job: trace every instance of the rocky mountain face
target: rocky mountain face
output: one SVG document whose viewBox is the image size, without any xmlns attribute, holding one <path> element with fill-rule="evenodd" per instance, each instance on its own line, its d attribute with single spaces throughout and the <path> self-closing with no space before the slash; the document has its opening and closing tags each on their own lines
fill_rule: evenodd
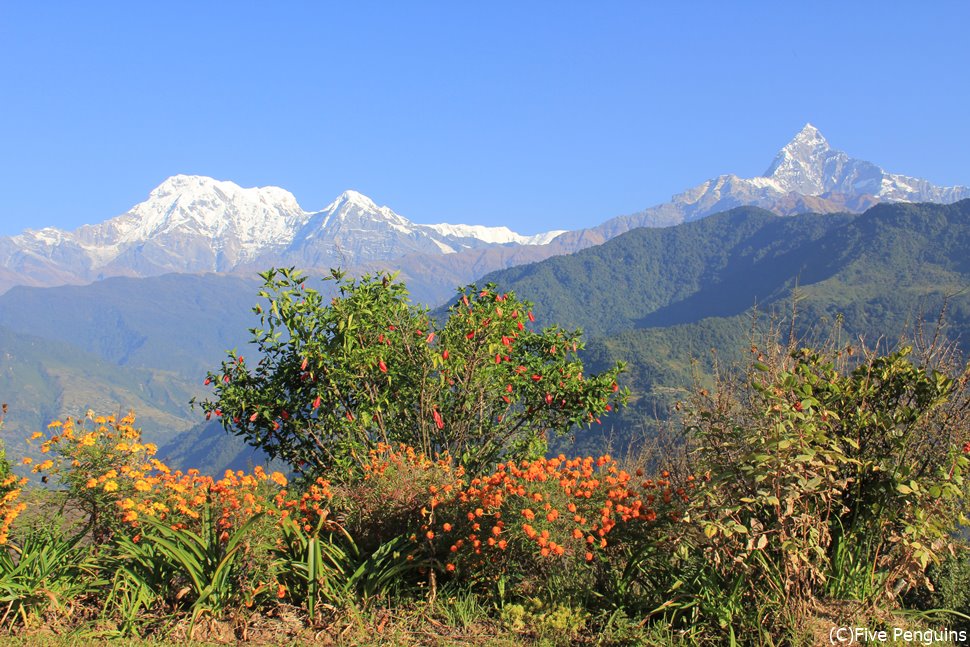
<svg viewBox="0 0 970 647">
<path fill-rule="evenodd" d="M 87 283 L 111 276 L 149 277 L 168 273 L 251 273 L 275 265 L 295 265 L 309 270 L 337 266 L 353 271 L 382 269 L 399 270 L 412 287 L 415 297 L 431 304 L 449 295 L 452 289 L 491 271 L 567 253 L 598 244 L 637 227 L 670 226 L 740 206 L 758 206 L 783 216 L 801 213 L 861 212 L 879 202 L 927 202 L 950 203 L 970 196 L 970 187 L 939 187 L 926 180 L 886 172 L 871 162 L 855 159 L 833 148 L 816 128 L 809 123 L 777 154 L 764 175 L 748 178 L 722 174 L 674 196 L 669 202 L 607 221 L 597 227 L 570 232 L 554 231 L 526 237 L 503 227 L 415 223 L 355 191 L 347 191 L 319 212 L 304 211 L 292 194 L 278 187 L 248 188 L 206 177 L 178 175 L 168 179 L 150 193 L 149 198 L 118 217 L 71 231 L 48 228 L 26 231 L 15 237 L 0 237 L 0 294 L 15 285 L 44 286 Z"/>
</svg>

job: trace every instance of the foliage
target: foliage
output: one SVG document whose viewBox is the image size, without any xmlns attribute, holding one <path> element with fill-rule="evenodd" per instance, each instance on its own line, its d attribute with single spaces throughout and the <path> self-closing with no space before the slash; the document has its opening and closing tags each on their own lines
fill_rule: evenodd
<svg viewBox="0 0 970 647">
<path fill-rule="evenodd" d="M 242 573 L 240 567 L 240 555 L 249 548 L 250 531 L 264 513 L 253 514 L 245 523 L 229 532 L 218 525 L 210 503 L 206 501 L 200 512 L 202 530 L 199 534 L 185 528 L 174 527 L 153 519 L 148 521 L 138 542 L 124 537 L 119 538 L 121 550 L 135 566 L 128 571 L 140 580 L 135 583 L 141 589 L 148 588 L 162 595 L 170 594 L 168 588 L 173 580 L 156 581 L 139 577 L 143 573 L 176 573 L 186 581 L 193 625 L 203 613 L 221 614 L 243 591 L 253 578 L 251 573 Z M 174 597 L 180 598 L 186 595 L 186 591 L 178 591 Z"/>
<path fill-rule="evenodd" d="M 69 609 L 79 597 L 102 584 L 97 568 L 88 548 L 79 545 L 80 537 L 68 538 L 51 528 L 29 528 L 19 541 L 0 548 L 0 606 L 3 610 L 0 625 L 12 626 L 19 621 L 25 627 L 50 608 L 61 614 L 69 614 Z"/>
<path fill-rule="evenodd" d="M 802 349 L 770 359 L 753 347 L 757 357 L 747 386 L 739 389 L 722 383 L 714 395 L 702 391 L 690 415 L 697 471 L 710 475 L 691 512 L 697 531 L 684 538 L 705 564 L 690 584 L 706 589 L 735 592 L 737 597 L 724 596 L 747 614 L 740 619 L 729 613 L 720 624 L 736 629 L 756 630 L 765 625 L 758 609 L 788 610 L 798 615 L 826 596 L 872 601 L 895 601 L 901 588 L 925 586 L 925 569 L 949 549 L 955 525 L 963 518 L 966 494 L 968 390 L 966 370 L 953 377 L 933 368 L 911 364 L 909 347 L 884 356 L 867 355 L 853 368 L 844 349 L 829 355 Z"/>
<path fill-rule="evenodd" d="M 585 375 L 577 354 L 581 346 L 579 335 L 551 327 L 539 332 L 525 325 L 534 319 L 528 303 L 498 292 L 493 285 L 465 290 L 442 327 L 409 301 L 405 286 L 388 276 L 347 279 L 337 270 L 327 279 L 335 281 L 338 295 L 326 302 L 321 293 L 306 286 L 304 276 L 291 268 L 264 272 L 265 287 L 260 294 L 269 303 L 254 307 L 261 326 L 251 330 L 259 359 L 253 369 L 235 352 L 205 379 L 215 389 L 215 398 L 201 403 L 208 416 L 221 417 L 225 427 L 246 438 L 247 442 L 289 462 L 298 472 L 315 473 L 349 469 L 379 443 L 406 443 L 429 455 L 447 452 L 471 470 L 485 469 L 505 456 L 532 457 L 542 454 L 549 433 L 564 434 L 575 426 L 590 423 L 627 397 L 615 384 L 622 364 L 595 376 Z"/>
</svg>

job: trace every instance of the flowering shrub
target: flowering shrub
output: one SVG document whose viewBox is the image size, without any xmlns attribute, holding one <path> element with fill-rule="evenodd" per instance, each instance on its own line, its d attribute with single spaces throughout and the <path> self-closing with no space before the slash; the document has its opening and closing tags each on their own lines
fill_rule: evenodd
<svg viewBox="0 0 970 647">
<path fill-rule="evenodd" d="M 274 457 L 288 461 L 296 471 L 315 476 L 358 469 L 357 458 L 381 444 L 404 443 L 429 456 L 446 452 L 471 471 L 487 470 L 504 458 L 540 457 L 545 451 L 548 433 L 565 434 L 577 425 L 591 424 L 605 412 L 626 401 L 628 393 L 616 383 L 622 363 L 599 375 L 586 375 L 577 353 L 582 347 L 580 333 L 553 328 L 534 330 L 531 305 L 490 285 L 479 291 L 474 285 L 462 291 L 442 327 L 426 311 L 411 305 L 405 286 L 387 275 L 350 280 L 337 270 L 331 273 L 339 295 L 329 299 L 307 286 L 303 275 L 294 269 L 274 269 L 262 274 L 266 285 L 259 295 L 268 301 L 253 308 L 260 320 L 252 338 L 261 358 L 255 364 L 234 353 L 204 380 L 214 389 L 214 398 L 201 403 L 207 417 L 220 419 L 224 426 Z"/>
<path fill-rule="evenodd" d="M 0 447 L 0 546 L 7 544 L 11 526 L 17 518 L 27 507 L 26 503 L 19 500 L 23 487 L 27 483 L 27 479 L 10 473 L 10 465 L 6 458 L 4 450 Z M 0 429 L 2 429 L 4 416 L 7 412 L 7 404 L 1 404 L 0 409 Z"/>
<path fill-rule="evenodd" d="M 224 542 L 233 528 L 242 525 L 251 517 L 262 512 L 273 514 L 273 488 L 287 485 L 286 477 L 278 472 L 268 474 L 258 466 L 250 473 L 227 471 L 219 480 L 200 474 L 198 470 L 174 471 L 155 457 L 156 445 L 141 442 L 141 430 L 134 427 L 134 413 L 117 420 L 114 416 L 97 416 L 90 412 L 85 419 L 67 418 L 50 423 L 48 434 L 34 433 L 32 441 L 41 440 L 40 452 L 48 458 L 38 462 L 29 457 L 23 459 L 35 473 L 45 473 L 66 486 L 70 499 L 86 512 L 95 538 L 104 541 L 124 525 L 136 531 L 147 518 L 163 521 L 174 529 L 199 529 L 203 507 L 214 513 L 214 524 Z"/>
<path fill-rule="evenodd" d="M 611 456 L 566 458 L 562 455 L 551 458 L 500 464 L 490 476 L 472 478 L 466 486 L 453 492 L 428 525 L 427 538 L 435 540 L 445 571 L 476 579 L 545 573 L 578 568 L 592 572 L 634 546 L 653 539 L 652 529 L 659 522 L 678 522 L 695 482 L 691 476 L 683 487 L 673 484 L 665 472 L 659 479 L 643 478 L 642 474 L 626 472 Z"/>
<path fill-rule="evenodd" d="M 433 459 L 409 446 L 380 444 L 368 453 L 367 460 L 363 464 L 360 477 L 350 482 L 336 486 L 334 504 L 349 532 L 366 547 L 374 547 L 397 536 L 406 535 L 416 541 L 426 541 L 436 509 L 465 485 L 465 471 L 446 455 Z"/>
</svg>

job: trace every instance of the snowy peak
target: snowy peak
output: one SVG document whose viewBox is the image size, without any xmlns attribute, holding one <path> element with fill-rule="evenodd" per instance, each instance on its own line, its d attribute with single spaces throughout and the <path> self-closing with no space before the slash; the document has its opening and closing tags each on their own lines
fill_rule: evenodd
<svg viewBox="0 0 970 647">
<path fill-rule="evenodd" d="M 780 150 L 763 176 L 777 181 L 782 189 L 808 195 L 818 195 L 826 191 L 826 171 L 832 161 L 841 158 L 848 159 L 845 154 L 831 149 L 828 142 L 818 129 L 808 122 L 793 139 Z"/>
<path fill-rule="evenodd" d="M 699 219 L 718 212 L 744 205 L 758 206 L 782 215 L 802 213 L 861 212 L 879 202 L 921 202 L 950 203 L 970 197 L 970 188 L 963 186 L 938 186 L 926 180 L 887 172 L 872 162 L 853 158 L 844 152 L 834 148 L 814 125 L 807 123 L 776 155 L 766 172 L 761 176 L 744 178 L 731 174 L 721 175 L 673 196 L 670 202 L 651 207 L 643 211 L 611 220 L 597 228 L 598 235 L 609 238 L 636 226 L 668 226 Z"/>
<path fill-rule="evenodd" d="M 355 207 L 362 210 L 375 212 L 379 212 L 379 207 L 368 197 L 354 190 L 346 190 L 334 201 L 324 208 L 324 211 L 332 212 L 336 212 L 343 208 Z"/>
<path fill-rule="evenodd" d="M 889 201 L 932 202 L 950 202 L 970 196 L 970 190 L 965 187 L 938 187 L 925 180 L 887 172 L 875 164 L 851 157 L 843 151 L 833 149 L 819 130 L 809 123 L 777 154 L 768 170 L 761 178 L 752 178 L 749 182 L 769 180 L 777 191 L 817 197 L 835 194 L 852 198 L 867 196 Z"/>
<path fill-rule="evenodd" d="M 96 239 L 114 238 L 113 242 L 130 244 L 149 241 L 162 236 L 193 236 L 211 240 L 216 250 L 228 246 L 239 249 L 240 257 L 251 257 L 266 245 L 279 245 L 288 242 L 292 229 L 306 220 L 307 216 L 291 193 L 277 187 L 244 188 L 230 181 L 220 181 L 204 176 L 177 175 L 167 179 L 150 193 L 147 200 L 134 206 L 129 212 L 102 224 L 82 229 L 102 230 Z"/>
<path fill-rule="evenodd" d="M 0 270 L 46 277 L 40 282 L 63 283 L 66 276 L 76 283 L 114 275 L 147 276 L 170 272 L 232 272 L 289 264 L 307 267 L 353 266 L 361 263 L 384 262 L 415 254 L 439 255 L 505 244 L 545 244 L 556 231 L 534 237 L 522 236 L 507 229 L 464 225 L 440 226 L 416 224 L 357 191 L 347 190 L 321 211 L 306 212 L 291 193 L 277 187 L 244 188 L 232 182 L 194 175 L 174 175 L 155 187 L 144 200 L 125 213 L 95 225 L 85 225 L 72 232 L 49 228 L 24 232 L 18 236 L 0 240 Z"/>
</svg>

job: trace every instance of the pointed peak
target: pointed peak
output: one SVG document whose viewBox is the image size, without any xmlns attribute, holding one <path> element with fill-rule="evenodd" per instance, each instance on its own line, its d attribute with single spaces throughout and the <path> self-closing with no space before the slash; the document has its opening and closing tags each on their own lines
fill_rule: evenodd
<svg viewBox="0 0 970 647">
<path fill-rule="evenodd" d="M 810 123 L 806 123 L 804 127 L 778 152 L 763 177 L 778 179 L 784 182 L 789 189 L 813 195 L 822 191 L 821 186 L 824 160 L 833 152 L 828 142 L 818 129 Z"/>
<path fill-rule="evenodd" d="M 811 150 L 828 150 L 829 146 L 828 141 L 816 127 L 810 123 L 807 123 L 782 149 L 778 155 L 787 154 L 792 155 L 805 152 Z"/>
<path fill-rule="evenodd" d="M 823 144 L 827 146 L 827 140 L 817 128 L 810 123 L 807 123 L 795 136 L 789 145 L 790 145 L 796 142 L 812 142 L 816 144 Z"/>
<path fill-rule="evenodd" d="M 334 211 L 345 206 L 355 206 L 362 209 L 370 211 L 376 211 L 380 209 L 369 197 L 355 190 L 346 190 L 325 209 L 328 211 Z"/>
</svg>

